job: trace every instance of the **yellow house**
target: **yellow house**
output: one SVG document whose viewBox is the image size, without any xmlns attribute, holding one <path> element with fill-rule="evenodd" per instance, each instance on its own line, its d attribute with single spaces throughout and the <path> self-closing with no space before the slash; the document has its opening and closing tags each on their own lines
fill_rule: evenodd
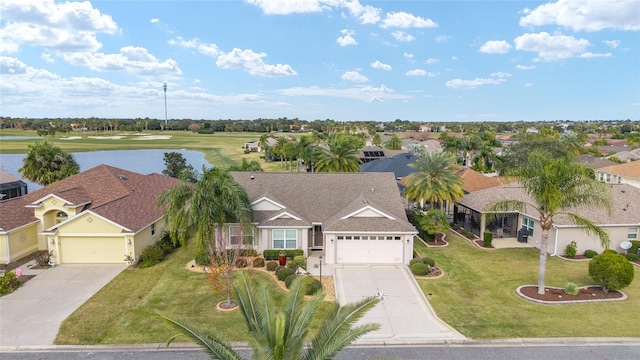
<svg viewBox="0 0 640 360">
<path fill-rule="evenodd" d="M 160 239 L 165 228 L 164 211 L 156 206 L 157 197 L 165 190 L 178 184 L 177 179 L 157 174 L 144 175 L 105 165 L 100 165 L 26 195 L 0 202 L 0 263 L 7 264 L 39 250 L 51 251 L 53 260 L 56 264 L 69 263 L 124 263 L 128 258 L 137 259 L 144 248 Z"/>
</svg>

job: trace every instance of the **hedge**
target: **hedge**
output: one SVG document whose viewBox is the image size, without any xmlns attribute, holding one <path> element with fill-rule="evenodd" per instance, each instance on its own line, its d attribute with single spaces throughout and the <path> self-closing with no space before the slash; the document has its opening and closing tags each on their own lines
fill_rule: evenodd
<svg viewBox="0 0 640 360">
<path fill-rule="evenodd" d="M 281 250 L 273 249 L 271 250 L 264 250 L 263 255 L 263 257 L 267 260 L 276 260 L 278 259 L 281 252 L 284 251 L 286 254 L 287 258 L 292 258 L 296 256 L 303 256 L 304 254 L 303 250 L 301 249 L 297 249 Z"/>
</svg>

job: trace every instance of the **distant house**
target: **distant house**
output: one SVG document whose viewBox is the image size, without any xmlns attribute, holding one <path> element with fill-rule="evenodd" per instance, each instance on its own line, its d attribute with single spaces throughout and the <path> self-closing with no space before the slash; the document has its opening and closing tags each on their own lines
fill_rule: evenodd
<svg viewBox="0 0 640 360">
<path fill-rule="evenodd" d="M 386 158 L 398 155 L 407 152 L 403 150 L 391 150 L 379 147 L 371 146 L 366 146 L 362 148 L 358 157 L 362 163 L 366 163 L 374 160 Z"/>
<path fill-rule="evenodd" d="M 0 201 L 6 200 L 27 194 L 28 190 L 27 184 L 23 181 L 16 178 L 12 175 L 0 169 Z"/>
<path fill-rule="evenodd" d="M 608 159 L 600 157 L 596 157 L 592 155 L 588 154 L 581 154 L 576 157 L 573 162 L 584 166 L 591 169 L 596 169 L 608 166 L 617 165 L 617 163 Z"/>
<path fill-rule="evenodd" d="M 157 208 L 156 201 L 163 191 L 178 184 L 179 180 L 158 174 L 143 175 L 106 165 L 100 165 L 28 194 L 0 202 L 0 263 L 10 263 L 39 250 L 51 250 L 54 263 L 125 263 L 125 255 L 137 259 L 144 248 L 160 239 L 164 230 L 164 211 Z"/>
<path fill-rule="evenodd" d="M 306 257 L 315 252 L 322 253 L 327 264 L 347 263 L 374 264 L 408 264 L 413 256 L 413 237 L 417 232 L 407 219 L 403 204 L 393 174 L 389 173 L 279 173 L 257 172 L 232 172 L 232 176 L 248 193 L 254 213 L 252 230 L 243 239 L 259 252 L 269 249 L 283 250 L 288 249 L 302 249 Z M 239 233 L 239 226 L 230 223 L 225 231 L 232 235 Z"/>
<path fill-rule="evenodd" d="M 474 192 L 467 194 L 456 203 L 456 220 L 464 218 L 466 223 L 472 223 L 471 231 L 478 235 L 490 230 L 495 236 L 516 237 L 520 229 L 524 229 L 528 237 L 527 241 L 539 249 L 542 236 L 539 214 L 534 208 L 528 207 L 522 212 L 514 212 L 494 214 L 485 210 L 489 204 L 503 200 L 518 200 L 530 203 L 534 203 L 519 183 L 513 183 Z M 617 184 L 606 187 L 612 204 L 612 210 L 610 214 L 604 207 L 596 206 L 585 208 L 568 209 L 570 211 L 588 219 L 608 231 L 611 241 L 610 248 L 621 252 L 620 244 L 625 241 L 639 239 L 640 219 L 640 189 L 634 187 L 627 184 Z M 559 215 L 554 217 L 554 225 L 549 234 L 548 252 L 552 255 L 562 255 L 566 246 L 572 241 L 576 241 L 579 254 L 589 249 L 600 252 L 604 250 L 601 246 L 598 238 L 585 233 L 581 227 L 571 223 L 566 215 Z"/>
<path fill-rule="evenodd" d="M 640 161 L 635 161 L 627 163 L 612 165 L 599 168 L 595 170 L 596 176 L 597 179 L 608 184 L 628 184 L 640 188 Z"/>
<path fill-rule="evenodd" d="M 627 162 L 640 160 L 640 148 L 637 148 L 637 149 L 625 151 L 618 152 L 608 157 L 614 157 L 623 161 Z"/>
</svg>

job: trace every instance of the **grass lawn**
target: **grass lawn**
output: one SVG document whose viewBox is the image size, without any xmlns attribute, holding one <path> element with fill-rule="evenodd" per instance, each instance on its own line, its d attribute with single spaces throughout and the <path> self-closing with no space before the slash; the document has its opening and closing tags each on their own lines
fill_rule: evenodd
<svg viewBox="0 0 640 360">
<path fill-rule="evenodd" d="M 184 268 L 187 262 L 193 258 L 187 250 L 179 249 L 161 263 L 150 268 L 125 270 L 90 299 L 64 321 L 55 340 L 55 344 L 121 344 L 144 343 L 163 343 L 178 332 L 156 316 L 156 310 L 185 319 L 205 329 L 218 329 L 224 333 L 226 338 L 232 341 L 246 341 L 248 337 L 245 323 L 239 310 L 224 312 L 215 309 L 217 302 L 227 299 L 225 295 L 213 293 L 205 274 L 192 272 Z M 249 272 L 268 286 L 275 302 L 281 304 L 286 294 L 269 275 L 258 271 Z M 319 309 L 320 314 L 327 309 L 325 305 Z M 189 341 L 185 337 L 176 341 Z"/>
<path fill-rule="evenodd" d="M 48 140 L 68 152 L 81 152 L 103 150 L 167 149 L 203 151 L 206 161 L 217 166 L 226 166 L 235 161 L 239 163 L 244 156 L 247 160 L 259 159 L 260 155 L 256 153 L 244 154 L 243 145 L 247 142 L 259 140 L 262 133 L 227 133 L 223 132 L 207 135 L 194 133 L 187 131 L 144 131 L 145 134 L 156 135 L 167 135 L 172 137 L 168 140 L 133 140 L 134 136 L 127 136 L 122 139 L 111 139 L 106 137 L 115 135 L 121 135 L 121 132 L 100 132 L 96 135 L 105 137 L 104 139 L 92 139 L 88 136 L 96 136 L 94 132 L 80 133 L 81 139 L 65 140 L 61 138 L 77 136 L 73 131 L 67 134 L 57 134 L 53 137 L 47 137 Z M 26 153 L 27 146 L 38 140 L 34 139 L 16 139 L 12 140 L 3 140 L 0 149 L 0 153 L 8 154 L 15 153 Z M 22 136 L 37 136 L 35 131 L 2 129 L 0 135 L 8 136 L 15 135 Z M 266 162 L 261 159 L 261 165 L 265 171 L 284 171 L 279 162 Z M 298 134 L 291 134 L 292 137 Z"/>
<path fill-rule="evenodd" d="M 429 300 L 439 317 L 466 336 L 475 339 L 528 337 L 640 337 L 640 269 L 635 267 L 635 281 L 622 291 L 629 295 L 626 301 L 575 304 L 567 305 L 545 305 L 529 302 L 519 297 L 515 291 L 518 286 L 537 283 L 539 251 L 533 248 L 485 250 L 479 249 L 469 242 L 450 232 L 446 239 L 451 244 L 444 248 L 428 248 L 417 241 L 415 247 L 420 255 L 434 258 L 437 266 L 444 270 L 444 276 L 437 279 L 418 280 L 421 287 Z M 560 287 L 571 280 L 581 286 L 594 284 L 588 273 L 588 262 L 571 262 L 550 257 L 547 263 L 545 285 Z"/>
</svg>

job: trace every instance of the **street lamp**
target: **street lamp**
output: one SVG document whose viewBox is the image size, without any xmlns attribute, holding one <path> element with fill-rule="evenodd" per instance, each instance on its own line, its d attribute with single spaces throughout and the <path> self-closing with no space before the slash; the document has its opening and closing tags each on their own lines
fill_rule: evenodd
<svg viewBox="0 0 640 360">
<path fill-rule="evenodd" d="M 319 275 L 321 286 L 322 289 L 322 265 L 323 255 L 319 256 Z"/>
<path fill-rule="evenodd" d="M 167 114 L 167 105 L 166 96 L 167 88 L 167 84 L 166 81 L 163 85 L 164 94 L 164 98 L 165 114 L 165 130 L 166 128 L 168 123 Z"/>
</svg>

